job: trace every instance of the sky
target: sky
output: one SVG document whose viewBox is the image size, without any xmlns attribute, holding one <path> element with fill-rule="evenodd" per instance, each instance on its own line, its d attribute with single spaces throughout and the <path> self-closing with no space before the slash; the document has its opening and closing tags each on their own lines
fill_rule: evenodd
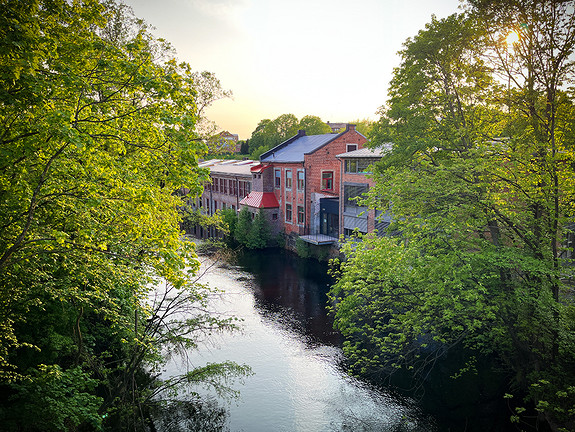
<svg viewBox="0 0 575 432">
<path fill-rule="evenodd" d="M 261 119 L 273 119 L 282 114 L 292 113 L 299 119 L 305 115 L 316 115 L 326 122 L 348 122 L 364 119 L 377 120 L 377 109 L 386 103 L 387 89 L 394 68 L 401 64 L 398 54 L 407 38 L 415 36 L 431 19 L 432 15 L 442 18 L 460 11 L 458 0 L 122 0 L 132 8 L 136 16 L 154 27 L 153 34 L 169 41 L 176 51 L 178 59 L 189 63 L 195 71 L 214 71 L 224 88 L 233 91 L 233 98 L 217 101 L 207 112 L 207 117 L 216 122 L 220 129 L 239 134 L 240 139 L 248 139 Z"/>
</svg>

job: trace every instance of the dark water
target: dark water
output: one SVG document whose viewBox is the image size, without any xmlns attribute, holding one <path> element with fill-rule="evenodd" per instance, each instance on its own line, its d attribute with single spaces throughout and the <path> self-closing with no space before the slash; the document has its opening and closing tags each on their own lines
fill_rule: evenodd
<svg viewBox="0 0 575 432">
<path fill-rule="evenodd" d="M 341 366 L 343 358 L 340 346 L 340 336 L 332 328 L 332 322 L 326 311 L 327 293 L 331 281 L 327 275 L 327 266 L 310 260 L 302 260 L 287 252 L 279 250 L 269 250 L 262 253 L 244 253 L 235 263 L 223 265 L 209 271 L 202 280 L 225 292 L 212 306 L 221 313 L 234 315 L 243 319 L 243 332 L 215 338 L 215 343 L 201 347 L 199 352 L 190 353 L 189 362 L 196 366 L 211 362 L 230 360 L 251 366 L 255 374 L 234 387 L 241 392 L 239 399 L 228 404 L 221 401 L 227 412 L 226 430 L 251 432 L 288 431 L 292 432 L 349 431 L 438 431 L 433 419 L 422 414 L 415 401 L 374 387 L 346 375 Z M 168 373 L 178 372 L 182 366 L 175 361 Z M 213 403 L 215 395 L 207 391 L 199 392 Z"/>
</svg>

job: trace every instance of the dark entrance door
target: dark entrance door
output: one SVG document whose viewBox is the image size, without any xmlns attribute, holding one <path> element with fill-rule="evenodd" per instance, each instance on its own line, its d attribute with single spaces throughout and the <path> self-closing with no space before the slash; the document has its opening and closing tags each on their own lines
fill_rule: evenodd
<svg viewBox="0 0 575 432">
<path fill-rule="evenodd" d="M 320 234 L 322 234 L 337 238 L 339 235 L 339 198 L 322 198 L 320 201 Z"/>
</svg>

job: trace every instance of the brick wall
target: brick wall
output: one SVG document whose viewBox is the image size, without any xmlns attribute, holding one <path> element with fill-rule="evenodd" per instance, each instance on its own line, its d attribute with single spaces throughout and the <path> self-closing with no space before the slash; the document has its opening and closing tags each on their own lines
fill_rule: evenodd
<svg viewBox="0 0 575 432">
<path fill-rule="evenodd" d="M 306 226 L 311 227 L 315 227 L 318 223 L 312 219 L 320 216 L 311 211 L 314 207 L 311 200 L 313 196 L 319 197 L 323 196 L 328 197 L 335 197 L 340 196 L 341 175 L 340 164 L 340 160 L 335 157 L 348 151 L 348 144 L 356 145 L 357 149 L 361 149 L 368 140 L 356 131 L 355 126 L 350 125 L 348 131 L 340 137 L 309 155 L 305 155 L 304 164 L 306 171 L 306 192 L 308 199 L 307 207 L 311 210 L 306 213 Z M 329 172 L 333 173 L 332 187 L 331 191 L 322 187 L 322 175 Z"/>
<path fill-rule="evenodd" d="M 301 163 L 275 163 L 271 171 L 273 175 L 271 183 L 274 192 L 280 206 L 280 220 L 283 224 L 284 231 L 288 234 L 295 234 L 300 235 L 304 233 L 305 229 L 305 218 L 303 223 L 298 223 L 298 207 L 303 207 L 305 212 L 305 188 L 298 188 L 298 172 L 304 172 L 304 186 L 305 184 L 305 171 Z M 286 208 L 286 204 L 291 204 L 291 219 L 287 221 Z M 286 178 L 288 172 L 291 172 L 291 187 L 287 187 Z M 279 187 L 277 187 L 276 178 L 276 173 L 279 173 Z"/>
<path fill-rule="evenodd" d="M 288 236 L 297 236 L 318 233 L 319 220 L 319 206 L 317 200 L 322 197 L 336 197 L 340 195 L 341 173 L 339 160 L 336 156 L 349 151 L 348 145 L 355 145 L 357 150 L 363 147 L 367 140 L 364 136 L 358 133 L 353 125 L 349 125 L 347 132 L 309 155 L 304 155 L 304 163 L 273 163 L 271 169 L 266 170 L 271 174 L 271 182 L 267 176 L 264 183 L 272 186 L 280 207 L 280 220 L 283 224 L 283 229 Z M 322 175 L 327 172 L 332 172 L 331 189 L 322 188 Z M 298 189 L 298 174 L 301 170 L 304 174 L 304 189 Z M 291 188 L 286 187 L 286 171 L 291 171 Z M 291 204 L 291 219 L 286 222 L 286 204 Z M 298 223 L 298 207 L 303 207 L 303 223 Z M 280 176 L 279 187 L 276 186 L 276 171 Z"/>
</svg>

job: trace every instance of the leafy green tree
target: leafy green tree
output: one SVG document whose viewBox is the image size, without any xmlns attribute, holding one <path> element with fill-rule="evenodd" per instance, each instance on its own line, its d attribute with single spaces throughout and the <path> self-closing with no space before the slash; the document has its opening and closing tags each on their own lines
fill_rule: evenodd
<svg viewBox="0 0 575 432">
<path fill-rule="evenodd" d="M 35 409 L 43 430 L 97 429 L 104 414 L 108 422 L 124 413 L 136 424 L 134 414 L 160 399 L 149 398 L 152 388 L 175 388 L 175 384 L 154 380 L 148 372 L 165 360 L 162 354 L 168 346 L 193 347 L 205 330 L 232 329 L 234 323 L 205 315 L 204 301 L 210 292 L 191 278 L 196 268 L 193 245 L 182 240 L 179 225 L 183 197 L 173 193 L 184 188 L 197 197 L 207 176 L 196 164 L 206 148 L 195 132 L 198 115 L 198 77 L 187 64 L 174 61 L 169 44 L 151 36 L 143 22 L 132 17 L 126 6 L 94 0 L 79 2 L 53 1 L 25 2 L 3 1 L 0 24 L 0 252 L 0 424 L 12 430 L 38 430 L 26 412 Z M 174 299 L 170 307 L 186 305 L 192 315 L 172 315 L 165 310 L 167 299 Z M 180 383 L 195 383 L 203 376 L 212 382 L 217 373 L 181 376 Z M 151 294 L 161 282 L 167 287 L 162 301 L 150 304 Z M 242 369 L 220 368 L 225 378 Z"/>
<path fill-rule="evenodd" d="M 264 119 L 260 122 L 253 133 L 250 139 L 250 153 L 255 160 L 254 154 L 259 150 L 260 154 L 296 134 L 298 129 L 298 119 L 292 114 L 283 114 L 273 120 Z"/>
<path fill-rule="evenodd" d="M 240 147 L 240 154 L 245 155 L 249 154 L 249 139 L 247 140 L 241 140 L 239 141 Z"/>
<path fill-rule="evenodd" d="M 261 249 L 265 248 L 269 245 L 270 239 L 270 229 L 267 221 L 264 215 L 262 210 L 260 209 L 256 214 L 252 223 L 249 233 L 247 237 L 246 246 L 250 249 Z"/>
<path fill-rule="evenodd" d="M 560 87 L 573 78 L 573 64 L 569 59 L 575 43 L 573 2 L 471 2 L 471 13 L 433 21 L 406 43 L 390 87 L 390 99 L 372 133 L 372 142 L 393 142 L 393 147 L 376 172 L 376 186 L 370 190 L 371 205 L 394 212 L 394 228 L 402 237 L 367 238 L 344 247 L 347 257 L 332 293 L 336 300 L 336 324 L 346 335 L 345 351 L 358 373 L 383 373 L 397 367 L 425 373 L 450 349 L 463 346 L 477 357 L 488 355 L 498 358 L 514 379 L 507 384 L 538 408 L 552 427 L 569 426 L 573 420 L 573 379 L 575 327 L 572 320 L 575 310 L 568 281 L 573 269 L 564 261 L 562 244 L 573 217 L 573 196 L 572 95 Z M 504 41 L 512 23 L 527 23 L 519 28 L 521 42 L 512 49 Z M 461 369 L 473 370 L 470 362 Z"/>
<path fill-rule="evenodd" d="M 304 116 L 299 122 L 297 117 L 292 114 L 283 114 L 273 120 L 265 119 L 260 121 L 253 133 L 249 141 L 249 151 L 252 159 L 258 159 L 261 154 L 297 134 L 298 130 L 305 130 L 308 135 L 331 133 L 331 129 L 319 117 L 310 115 Z"/>
<path fill-rule="evenodd" d="M 306 135 L 316 135 L 330 133 L 332 132 L 330 127 L 317 116 L 308 115 L 303 117 L 299 120 L 298 130 L 306 130 Z"/>
<path fill-rule="evenodd" d="M 234 236 L 235 240 L 239 243 L 244 245 L 247 244 L 249 234 L 251 230 L 252 224 L 252 217 L 250 212 L 247 207 L 243 206 L 238 215 L 238 220 L 234 232 Z"/>
</svg>

